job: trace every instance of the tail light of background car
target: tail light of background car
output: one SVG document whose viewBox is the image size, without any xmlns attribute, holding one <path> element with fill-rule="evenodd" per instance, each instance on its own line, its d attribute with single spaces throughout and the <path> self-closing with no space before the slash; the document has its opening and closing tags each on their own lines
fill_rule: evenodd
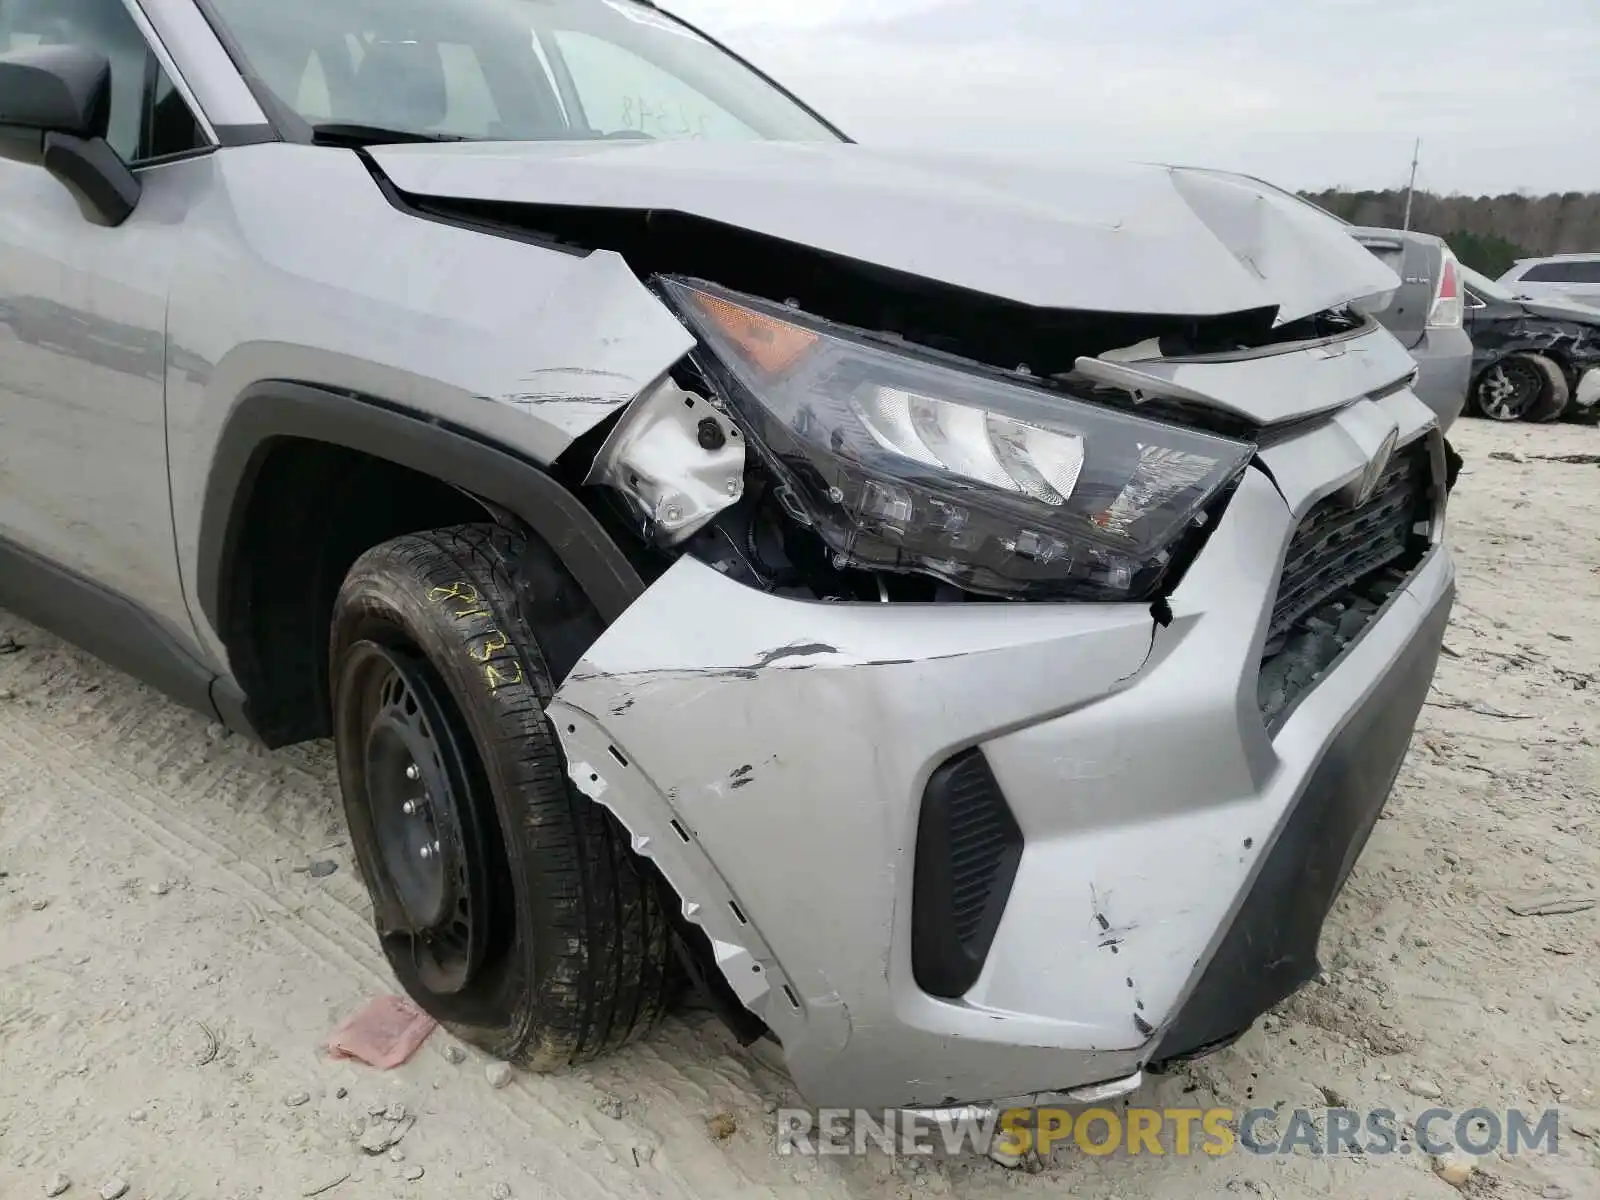
<svg viewBox="0 0 1600 1200">
<path fill-rule="evenodd" d="M 1428 328 L 1460 328 L 1463 322 L 1463 301 L 1460 276 L 1456 258 L 1447 247 L 1443 252 L 1439 282 L 1428 320 Z"/>
</svg>

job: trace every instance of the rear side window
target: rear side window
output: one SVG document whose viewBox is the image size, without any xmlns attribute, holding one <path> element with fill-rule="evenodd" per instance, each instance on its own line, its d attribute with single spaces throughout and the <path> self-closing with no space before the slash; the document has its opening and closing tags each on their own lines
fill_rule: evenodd
<svg viewBox="0 0 1600 1200">
<path fill-rule="evenodd" d="M 1520 277 L 1526 282 L 1571 283 L 1600 283 L 1600 259 L 1542 263 L 1532 267 Z"/>
<path fill-rule="evenodd" d="M 121 0 L 0 0 L 0 54 L 43 45 L 75 45 L 105 54 L 111 67 L 111 102 L 106 141 L 127 162 L 134 164 L 193 151 L 207 144 L 194 116 L 155 56 Z"/>
</svg>

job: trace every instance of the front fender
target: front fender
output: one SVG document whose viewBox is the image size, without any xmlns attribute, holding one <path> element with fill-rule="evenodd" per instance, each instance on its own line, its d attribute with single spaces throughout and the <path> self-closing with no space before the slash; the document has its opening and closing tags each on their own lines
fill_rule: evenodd
<svg viewBox="0 0 1600 1200">
<path fill-rule="evenodd" d="M 175 267 L 168 322 L 167 411 L 173 506 L 179 565 L 201 639 L 218 661 L 228 661 L 215 624 L 216 569 L 235 492 L 225 476 L 245 477 L 251 452 L 239 433 L 327 436 L 320 418 L 309 427 L 244 411 L 281 382 L 309 388 L 322 397 L 373 398 L 362 419 L 392 426 L 383 406 L 410 414 L 440 435 L 430 449 L 412 439 L 412 457 L 396 460 L 458 483 L 445 470 L 468 472 L 464 486 L 519 513 L 540 493 L 536 483 L 517 490 L 506 462 L 483 470 L 514 502 L 489 494 L 464 443 L 484 443 L 523 465 L 544 465 L 663 375 L 693 344 L 688 332 L 615 253 L 582 253 L 430 219 L 394 206 L 358 153 L 274 142 L 215 154 L 186 214 L 188 259 Z M 395 429 L 385 428 L 366 441 L 346 443 L 384 456 L 402 453 Z"/>
</svg>

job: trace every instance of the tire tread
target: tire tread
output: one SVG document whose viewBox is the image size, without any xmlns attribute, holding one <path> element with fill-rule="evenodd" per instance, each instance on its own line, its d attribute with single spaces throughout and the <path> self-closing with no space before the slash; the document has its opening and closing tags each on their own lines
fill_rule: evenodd
<svg viewBox="0 0 1600 1200">
<path fill-rule="evenodd" d="M 627 833 L 608 811 L 579 792 L 568 778 L 560 743 L 544 711 L 555 690 L 536 632 L 524 617 L 523 593 L 552 586 L 541 571 L 529 573 L 520 567 L 530 547 L 522 536 L 495 524 L 452 526 L 405 536 L 371 549 L 353 567 L 340 602 L 357 587 L 390 580 L 407 589 L 473 585 L 487 615 L 460 621 L 441 616 L 434 632 L 468 649 L 493 632 L 505 633 L 510 647 L 489 657 L 489 665 L 515 660 L 522 666 L 520 682 L 477 688 L 466 702 L 478 711 L 468 714 L 491 785 L 501 791 L 502 812 L 516 812 L 515 829 L 505 829 L 508 854 L 522 854 L 539 924 L 527 1012 L 500 1029 L 454 1026 L 461 1035 L 518 1064 L 540 1070 L 578 1064 L 615 1050 L 653 1027 L 667 1006 L 671 982 L 664 889 L 633 854 Z"/>
</svg>

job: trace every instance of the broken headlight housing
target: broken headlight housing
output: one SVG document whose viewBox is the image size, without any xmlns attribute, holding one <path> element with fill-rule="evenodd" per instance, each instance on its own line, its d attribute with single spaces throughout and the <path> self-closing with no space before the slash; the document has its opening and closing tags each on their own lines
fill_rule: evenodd
<svg viewBox="0 0 1600 1200">
<path fill-rule="evenodd" d="M 1199 536 L 1210 505 L 1237 480 L 1255 449 L 1246 443 L 1152 420 L 877 345 L 789 309 L 694 281 L 666 279 L 662 286 L 710 355 L 701 365 L 777 479 L 778 497 L 793 518 L 817 531 L 839 568 L 926 573 L 977 593 L 1130 602 L 1155 596 L 1187 538 Z"/>
</svg>

